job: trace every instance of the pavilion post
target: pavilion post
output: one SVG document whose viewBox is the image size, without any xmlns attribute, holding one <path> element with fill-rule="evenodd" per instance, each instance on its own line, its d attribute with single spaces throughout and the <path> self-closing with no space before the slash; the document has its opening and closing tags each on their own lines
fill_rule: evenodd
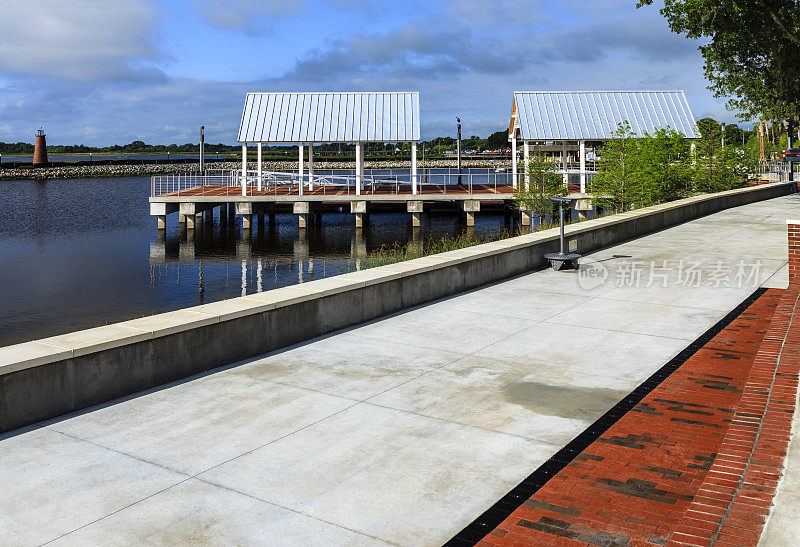
<svg viewBox="0 0 800 547">
<path fill-rule="evenodd" d="M 579 141 L 580 167 L 580 192 L 585 194 L 586 190 L 586 172 L 585 149 L 585 140 Z"/>
<path fill-rule="evenodd" d="M 417 145 L 415 142 L 411 144 L 411 174 L 412 190 L 412 194 L 416 195 L 418 193 L 417 182 Z"/>
<path fill-rule="evenodd" d="M 247 175 L 247 144 L 243 142 L 242 147 L 242 173 L 241 182 L 242 196 L 246 195 Z"/>
<path fill-rule="evenodd" d="M 530 176 L 528 166 L 530 151 L 529 141 L 525 140 L 523 143 L 523 147 L 524 165 L 523 164 L 525 187 L 526 191 L 530 191 Z"/>
<path fill-rule="evenodd" d="M 314 191 L 314 184 L 313 180 L 314 174 L 313 146 L 313 143 L 309 143 L 309 148 L 308 157 L 309 161 L 308 170 L 308 183 L 309 191 Z"/>
<path fill-rule="evenodd" d="M 260 192 L 262 189 L 262 143 L 259 142 L 257 146 L 257 188 Z"/>
<path fill-rule="evenodd" d="M 362 190 L 364 165 L 364 146 L 362 142 L 357 142 L 355 151 L 356 155 L 356 162 L 355 185 L 356 195 L 360 195 Z"/>
<path fill-rule="evenodd" d="M 565 139 L 562 143 L 562 158 L 563 178 L 563 182 L 564 186 L 568 188 L 569 184 L 569 180 L 567 156 L 567 142 Z"/>
<path fill-rule="evenodd" d="M 512 185 L 515 190 L 518 185 L 518 168 L 517 147 L 516 136 L 513 136 L 511 141 L 512 155 Z"/>
<path fill-rule="evenodd" d="M 299 180 L 298 189 L 298 195 L 303 195 L 304 177 L 304 145 L 299 143 L 298 148 L 298 182 Z"/>
</svg>

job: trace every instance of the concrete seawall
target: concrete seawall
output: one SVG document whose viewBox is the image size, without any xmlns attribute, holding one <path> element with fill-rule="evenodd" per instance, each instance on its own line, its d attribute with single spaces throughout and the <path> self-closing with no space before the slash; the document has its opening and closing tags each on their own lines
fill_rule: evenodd
<svg viewBox="0 0 800 547">
<path fill-rule="evenodd" d="M 5 431 L 254 356 L 340 329 L 545 266 L 542 254 L 558 249 L 558 230 L 548 230 L 455 251 L 205 305 L 1 348 L 0 353 L 0 431 Z M 794 183 L 778 183 L 691 198 L 572 225 L 566 229 L 567 240 L 581 252 L 588 252 L 731 207 L 785 195 L 794 191 Z"/>
</svg>

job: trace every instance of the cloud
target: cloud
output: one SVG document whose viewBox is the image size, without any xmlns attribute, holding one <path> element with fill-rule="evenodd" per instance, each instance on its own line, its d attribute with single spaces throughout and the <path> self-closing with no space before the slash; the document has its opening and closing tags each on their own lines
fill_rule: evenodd
<svg viewBox="0 0 800 547">
<path fill-rule="evenodd" d="M 147 79 L 158 75 L 158 71 L 143 68 L 143 63 L 156 57 L 157 51 L 153 43 L 155 20 L 151 7 L 142 0 L 73 0 L 69 2 L 58 0 L 4 0 L 0 27 L 0 71 L 11 74 L 81 80 Z"/>
<path fill-rule="evenodd" d="M 266 17 L 284 17 L 297 14 L 303 11 L 307 4 L 305 0 L 191 0 L 199 11 L 212 26 L 229 29 L 243 29 L 253 32 L 258 32 L 261 20 Z"/>
<path fill-rule="evenodd" d="M 380 86 L 393 79 L 407 80 L 418 78 L 435 79 L 452 78 L 455 73 L 476 72 L 492 74 L 510 74 L 519 70 L 527 62 L 523 51 L 517 47 L 491 37 L 480 37 L 469 31 L 444 29 L 438 26 L 429 26 L 415 21 L 385 33 L 364 33 L 354 35 L 347 39 L 330 42 L 324 47 L 313 50 L 297 62 L 293 70 L 281 77 L 282 81 L 291 80 L 312 85 L 331 79 L 356 81 L 370 75 L 374 86 Z"/>
<path fill-rule="evenodd" d="M 671 33 L 658 15 L 635 12 L 636 17 L 618 18 L 596 24 L 568 28 L 563 31 L 555 32 L 550 41 L 549 52 L 553 57 L 575 61 L 589 62 L 620 53 L 658 62 L 668 61 L 672 59 L 693 57 L 697 56 L 698 42 Z"/>
</svg>

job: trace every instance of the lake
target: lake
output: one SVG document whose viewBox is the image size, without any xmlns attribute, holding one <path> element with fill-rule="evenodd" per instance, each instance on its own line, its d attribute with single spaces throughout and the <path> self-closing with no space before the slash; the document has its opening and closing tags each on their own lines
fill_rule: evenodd
<svg viewBox="0 0 800 547">
<path fill-rule="evenodd" d="M 218 222 L 207 223 L 190 239 L 178 232 L 176 215 L 169 215 L 164 239 L 158 237 L 155 218 L 149 216 L 150 177 L 0 181 L 3 205 L 0 209 L 0 347 L 15 343 L 257 292 L 341 273 L 355 268 L 359 256 L 385 245 L 404 244 L 415 236 L 422 240 L 457 235 L 465 229 L 454 214 L 430 215 L 430 221 L 414 235 L 408 213 L 371 213 L 368 227 L 357 233 L 352 214 L 325 214 L 319 226 L 311 226 L 301 238 L 295 214 L 276 215 L 275 228 L 253 229 L 249 237 L 242 238 L 240 226 L 220 228 Z M 476 216 L 475 234 L 484 235 L 503 229 L 503 214 L 481 213 Z"/>
</svg>

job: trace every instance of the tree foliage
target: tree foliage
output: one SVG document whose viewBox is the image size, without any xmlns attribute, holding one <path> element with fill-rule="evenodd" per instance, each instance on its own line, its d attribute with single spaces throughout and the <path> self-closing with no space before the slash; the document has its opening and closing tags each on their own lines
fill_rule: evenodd
<svg viewBox="0 0 800 547">
<path fill-rule="evenodd" d="M 535 217 L 543 217 L 552 213 L 554 204 L 551 199 L 554 196 L 561 196 L 566 195 L 567 189 L 563 184 L 561 176 L 558 172 L 558 165 L 547 159 L 544 154 L 535 149 L 533 154 L 524 166 L 524 171 L 529 181 L 520 182 L 514 196 L 515 205 L 518 209 L 528 212 Z"/>
<path fill-rule="evenodd" d="M 635 176 L 638 151 L 638 142 L 629 124 L 626 120 L 618 126 L 614 133 L 614 140 L 609 141 L 604 144 L 598 167 L 598 173 L 593 177 L 592 182 L 593 202 L 598 206 L 620 212 L 627 210 L 636 199 Z"/>
<path fill-rule="evenodd" d="M 727 108 L 739 111 L 743 120 L 795 118 L 800 106 L 800 3 L 796 0 L 665 0 L 660 13 L 666 18 L 672 31 L 694 39 L 706 39 L 699 48 L 704 58 L 704 70 L 711 91 L 718 97 L 729 97 Z M 652 4 L 654 0 L 639 0 L 637 7 Z"/>
<path fill-rule="evenodd" d="M 743 186 L 748 170 L 753 167 L 746 160 L 746 154 L 742 147 L 729 144 L 723 147 L 721 125 L 710 117 L 697 122 L 701 137 L 696 143 L 696 149 L 693 155 L 689 142 L 679 132 L 669 129 L 660 129 L 651 134 L 646 133 L 642 136 L 634 134 L 627 122 L 621 123 L 615 132 L 615 139 L 605 143 L 601 150 L 598 172 L 592 180 L 593 202 L 598 206 L 620 212 L 638 207 L 644 207 L 677 199 L 698 193 L 721 191 Z"/>
</svg>

